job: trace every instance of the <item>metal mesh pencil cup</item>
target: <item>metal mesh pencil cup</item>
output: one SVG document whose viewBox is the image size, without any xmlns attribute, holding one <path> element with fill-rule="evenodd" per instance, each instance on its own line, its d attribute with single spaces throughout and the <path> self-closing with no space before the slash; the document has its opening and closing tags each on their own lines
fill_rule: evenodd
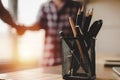
<svg viewBox="0 0 120 80">
<path fill-rule="evenodd" d="M 71 37 L 61 37 L 62 43 L 62 75 L 64 80 L 95 80 L 96 78 L 95 63 L 95 39 L 91 38 L 83 38 L 77 37 L 79 38 Z M 85 55 L 84 60 L 85 60 L 84 63 L 81 59 L 80 52 L 79 54 L 78 48 L 76 44 L 76 40 L 82 41 L 81 40 L 85 41 L 84 40 L 88 42 L 84 44 L 90 45 L 87 47 L 87 52 L 88 53 L 84 53 L 84 57 Z M 88 57 L 86 57 L 86 54 L 88 54 Z M 83 49 L 84 47 L 81 48 L 84 50 L 86 50 L 86 49 Z M 89 58 L 89 59 L 86 58 L 90 57 Z"/>
</svg>

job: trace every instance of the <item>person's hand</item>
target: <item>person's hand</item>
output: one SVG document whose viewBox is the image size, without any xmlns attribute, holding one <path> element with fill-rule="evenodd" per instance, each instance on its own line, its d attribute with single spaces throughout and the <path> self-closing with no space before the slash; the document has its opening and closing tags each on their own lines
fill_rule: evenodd
<svg viewBox="0 0 120 80">
<path fill-rule="evenodd" d="M 24 25 L 17 25 L 15 28 L 18 35 L 23 35 L 25 33 L 26 29 Z"/>
</svg>

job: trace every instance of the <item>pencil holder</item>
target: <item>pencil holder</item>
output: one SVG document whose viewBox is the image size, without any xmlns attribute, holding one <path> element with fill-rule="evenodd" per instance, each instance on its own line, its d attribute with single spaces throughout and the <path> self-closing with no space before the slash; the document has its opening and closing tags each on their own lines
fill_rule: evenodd
<svg viewBox="0 0 120 80">
<path fill-rule="evenodd" d="M 104 22 L 100 19 L 95 21 L 90 25 L 91 20 L 93 13 L 93 9 L 91 9 L 86 16 L 86 12 L 85 5 L 83 5 L 82 9 L 78 9 L 78 11 L 77 15 L 75 19 L 72 18 L 74 17 L 69 17 L 69 20 L 70 26 L 72 30 L 73 35 L 70 35 L 73 37 L 66 37 L 66 33 L 65 35 L 62 31 L 60 32 L 62 43 L 62 75 L 64 80 L 94 80 L 96 79 L 96 75 L 95 58 L 95 41 L 96 43 L 95 39 L 99 31 L 100 30 L 103 23 Z"/>
<path fill-rule="evenodd" d="M 91 38 L 87 38 L 77 37 L 79 38 L 71 37 L 65 37 L 61 36 L 62 44 L 62 75 L 64 80 L 94 80 L 96 79 L 95 58 L 95 39 Z M 83 52 L 83 57 L 82 57 L 80 52 L 79 51 L 76 41 L 77 39 L 80 42 L 81 48 Z M 87 47 L 84 46 L 87 45 Z"/>
</svg>

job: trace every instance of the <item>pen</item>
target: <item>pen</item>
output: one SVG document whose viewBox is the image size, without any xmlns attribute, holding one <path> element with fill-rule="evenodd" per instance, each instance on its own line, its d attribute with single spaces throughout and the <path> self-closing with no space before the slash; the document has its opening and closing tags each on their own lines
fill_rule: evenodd
<svg viewBox="0 0 120 80">
<path fill-rule="evenodd" d="M 59 33 L 62 38 L 63 40 L 64 38 L 64 40 L 70 49 L 72 49 L 72 45 L 68 39 L 66 38 L 65 37 L 63 31 L 60 31 Z"/>
</svg>

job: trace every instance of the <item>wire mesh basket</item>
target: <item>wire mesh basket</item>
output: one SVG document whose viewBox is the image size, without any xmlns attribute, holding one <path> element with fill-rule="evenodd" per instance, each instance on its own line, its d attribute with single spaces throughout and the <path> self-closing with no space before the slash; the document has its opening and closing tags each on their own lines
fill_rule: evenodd
<svg viewBox="0 0 120 80">
<path fill-rule="evenodd" d="M 68 80 L 95 80 L 95 75 L 96 77 L 95 72 L 95 39 L 90 38 L 85 40 L 89 40 L 89 46 L 88 53 L 88 57 L 85 56 L 87 55 L 84 55 L 84 63 L 82 60 L 78 49 L 76 44 L 76 40 L 80 40 L 80 38 L 76 38 L 72 37 L 73 38 L 68 38 L 62 37 L 62 73 L 63 79 Z M 88 58 L 89 56 L 89 59 L 86 58 Z"/>
</svg>

